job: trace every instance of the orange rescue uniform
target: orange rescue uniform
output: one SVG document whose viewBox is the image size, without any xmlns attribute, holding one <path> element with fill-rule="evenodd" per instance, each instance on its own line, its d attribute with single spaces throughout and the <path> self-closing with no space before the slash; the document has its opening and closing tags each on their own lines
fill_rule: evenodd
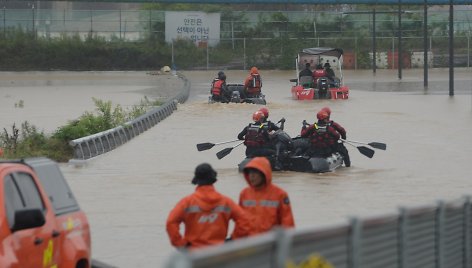
<svg viewBox="0 0 472 268">
<path fill-rule="evenodd" d="M 230 198 L 218 193 L 212 185 L 202 185 L 197 187 L 194 193 L 182 199 L 169 214 L 166 225 L 168 234 L 172 245 L 176 247 L 185 247 L 196 248 L 224 243 L 227 235 L 229 220 L 232 219 L 236 222 L 235 229 L 243 236 L 249 235 L 250 223 L 244 211 L 233 201 Z M 179 232 L 179 226 L 182 221 L 185 225 L 185 234 L 183 238 Z"/>
<path fill-rule="evenodd" d="M 262 83 L 260 75 L 258 71 L 257 67 L 252 67 L 250 71 L 250 73 L 246 78 L 244 82 L 244 90 L 248 93 L 252 95 L 259 95 L 261 92 Z"/>
<path fill-rule="evenodd" d="M 240 194 L 239 204 L 248 213 L 252 226 L 250 234 L 251 235 L 263 233 L 269 231 L 276 226 L 281 226 L 286 228 L 290 228 L 295 226 L 289 199 L 287 192 L 272 183 L 272 171 L 270 163 L 265 157 L 255 157 L 245 167 L 245 169 L 252 168 L 259 170 L 265 175 L 266 181 L 265 185 L 260 188 L 256 188 L 250 185 L 247 173 L 243 174 L 250 187 L 244 188 Z M 236 238 L 246 235 L 244 233 L 240 233 L 238 229 L 236 229 L 231 237 Z"/>
</svg>

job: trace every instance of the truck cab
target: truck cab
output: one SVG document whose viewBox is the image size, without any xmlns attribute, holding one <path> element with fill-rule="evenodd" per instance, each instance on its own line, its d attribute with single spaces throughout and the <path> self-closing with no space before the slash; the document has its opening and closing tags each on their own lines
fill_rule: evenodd
<svg viewBox="0 0 472 268">
<path fill-rule="evenodd" d="M 85 214 L 80 208 L 74 196 L 56 162 L 46 158 L 31 158 L 20 160 L 0 160 L 0 237 L 1 241 L 0 248 L 0 267 L 11 267 L 26 268 L 30 267 L 73 268 L 91 268 L 91 250 L 90 227 Z"/>
</svg>

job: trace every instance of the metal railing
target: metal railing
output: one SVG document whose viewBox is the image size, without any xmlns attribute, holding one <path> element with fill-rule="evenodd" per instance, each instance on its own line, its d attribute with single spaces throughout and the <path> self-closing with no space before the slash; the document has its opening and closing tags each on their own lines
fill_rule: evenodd
<svg viewBox="0 0 472 268">
<path fill-rule="evenodd" d="M 183 76 L 179 74 L 179 78 L 184 81 L 184 85 L 179 94 L 169 99 L 162 105 L 153 109 L 142 115 L 126 123 L 122 126 L 115 127 L 115 128 L 91 135 L 70 141 L 69 143 L 72 147 L 74 152 L 74 159 L 88 159 L 110 151 L 127 142 L 160 122 L 172 114 L 177 108 L 177 103 L 183 103 L 188 99 L 190 86 L 190 82 Z"/>
<path fill-rule="evenodd" d="M 287 230 L 279 229 L 256 237 L 234 241 L 223 245 L 190 252 L 178 252 L 171 256 L 166 264 L 168 268 L 229 267 L 233 268 L 252 267 L 271 267 L 275 268 L 292 267 L 381 268 L 429 268 L 433 267 L 442 268 L 472 268 L 471 252 L 472 232 L 471 204 L 470 197 L 464 197 L 450 202 L 438 201 L 436 206 L 430 205 L 413 208 L 400 208 L 397 214 L 387 215 L 363 219 L 357 218 L 351 218 L 350 223 L 324 228 L 312 228 Z"/>
</svg>

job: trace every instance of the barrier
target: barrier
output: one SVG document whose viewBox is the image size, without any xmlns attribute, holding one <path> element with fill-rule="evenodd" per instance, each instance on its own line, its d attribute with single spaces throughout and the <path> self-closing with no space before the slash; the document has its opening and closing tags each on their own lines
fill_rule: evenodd
<svg viewBox="0 0 472 268">
<path fill-rule="evenodd" d="M 179 78 L 183 80 L 184 86 L 177 95 L 168 99 L 165 103 L 126 123 L 121 126 L 85 137 L 84 137 L 70 141 L 69 144 L 73 149 L 73 153 L 74 159 L 84 160 L 94 157 L 112 150 L 121 145 L 122 145 L 155 125 L 173 113 L 177 108 L 177 103 L 183 103 L 188 99 L 190 87 L 190 83 L 183 75 L 179 74 Z"/>
<path fill-rule="evenodd" d="M 278 237 L 284 233 L 280 230 L 255 237 L 249 240 L 242 240 L 237 243 L 229 243 L 224 246 L 226 247 L 214 247 L 207 250 L 196 251 L 191 254 L 177 252 L 171 260 L 168 267 L 191 267 L 195 268 L 238 267 L 252 267 L 265 268 L 276 267 L 276 256 L 277 248 L 283 248 L 276 244 L 284 241 Z"/>
<path fill-rule="evenodd" d="M 425 206 L 413 208 L 400 208 L 398 213 L 362 219 L 358 218 L 352 218 L 349 223 L 323 228 L 292 229 L 288 230 L 278 229 L 259 236 L 234 241 L 223 245 L 195 251 L 174 253 L 168 260 L 166 268 L 225 267 L 239 268 L 246 267 L 294 267 L 368 268 L 373 267 L 390 268 L 402 268 L 413 267 L 418 268 L 443 267 L 472 268 L 471 254 L 472 214 L 470 197 L 466 197 L 448 202 L 439 201 L 436 206 Z"/>
</svg>

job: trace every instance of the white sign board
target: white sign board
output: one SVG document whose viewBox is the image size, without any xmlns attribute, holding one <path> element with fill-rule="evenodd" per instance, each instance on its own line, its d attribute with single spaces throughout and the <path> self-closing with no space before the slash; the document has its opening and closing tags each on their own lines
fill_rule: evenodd
<svg viewBox="0 0 472 268">
<path fill-rule="evenodd" d="M 213 46 L 219 44 L 220 32 L 220 13 L 207 13 L 195 11 L 195 12 L 190 11 L 184 12 L 165 11 L 165 40 L 170 43 L 173 40 L 187 38 L 193 40 L 196 45 L 207 45 Z"/>
</svg>

